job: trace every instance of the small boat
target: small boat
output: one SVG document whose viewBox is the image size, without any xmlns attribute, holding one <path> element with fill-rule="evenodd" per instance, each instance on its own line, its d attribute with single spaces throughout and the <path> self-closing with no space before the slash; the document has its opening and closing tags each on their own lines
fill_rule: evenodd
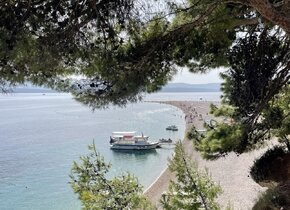
<svg viewBox="0 0 290 210">
<path fill-rule="evenodd" d="M 155 149 L 159 147 L 159 143 L 157 142 L 152 142 L 148 141 L 149 137 L 150 136 L 144 136 L 142 132 L 142 135 L 136 135 L 136 132 L 113 132 L 111 137 L 110 138 L 111 149 L 116 150 L 148 150 Z"/>
<path fill-rule="evenodd" d="M 165 128 L 167 129 L 165 130 L 178 131 L 178 129 L 176 125 L 171 125 Z"/>
<path fill-rule="evenodd" d="M 159 139 L 159 143 L 172 143 L 173 142 L 172 139 L 168 138 L 168 139 L 161 138 L 163 139 Z"/>
</svg>

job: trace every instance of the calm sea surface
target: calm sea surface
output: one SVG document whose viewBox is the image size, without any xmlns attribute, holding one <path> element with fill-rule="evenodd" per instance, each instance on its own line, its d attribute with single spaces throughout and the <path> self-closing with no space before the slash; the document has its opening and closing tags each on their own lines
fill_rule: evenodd
<svg viewBox="0 0 290 210">
<path fill-rule="evenodd" d="M 170 146 L 150 152 L 140 153 L 117 152 L 109 149 L 109 137 L 112 131 L 138 131 L 150 136 L 151 141 L 161 138 L 171 138 L 175 140 L 183 139 L 185 126 L 183 112 L 169 105 L 154 103 L 145 103 L 131 104 L 122 109 L 114 107 L 104 110 L 97 110 L 93 112 L 87 107 L 75 102 L 68 94 L 48 94 L 44 95 L 35 93 L 29 94 L 0 95 L 0 210 L 69 210 L 80 209 L 81 205 L 68 183 L 69 175 L 73 160 L 78 161 L 79 157 L 88 153 L 87 147 L 94 140 L 98 151 L 104 156 L 106 161 L 112 164 L 111 176 L 120 174 L 128 171 L 134 174 L 145 189 L 153 182 L 167 165 L 167 161 L 174 149 Z M 218 101 L 220 93 L 159 93 L 147 96 L 145 100 L 201 100 Z M 179 132 L 169 132 L 164 129 L 173 123 L 179 127 Z"/>
</svg>

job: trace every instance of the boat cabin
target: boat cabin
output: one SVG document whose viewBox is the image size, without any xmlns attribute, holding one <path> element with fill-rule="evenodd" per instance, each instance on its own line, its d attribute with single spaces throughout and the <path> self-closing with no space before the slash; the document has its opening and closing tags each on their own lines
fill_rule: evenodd
<svg viewBox="0 0 290 210">
<path fill-rule="evenodd" d="M 134 142 L 147 141 L 149 137 L 148 136 L 140 135 L 136 135 L 136 132 L 113 132 L 110 138 L 110 142 L 111 144 L 117 142 L 128 142 L 126 143 Z"/>
</svg>

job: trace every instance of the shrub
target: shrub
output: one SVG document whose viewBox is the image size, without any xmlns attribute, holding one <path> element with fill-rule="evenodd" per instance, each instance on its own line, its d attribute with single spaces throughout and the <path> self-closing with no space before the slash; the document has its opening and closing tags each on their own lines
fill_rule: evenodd
<svg viewBox="0 0 290 210">
<path fill-rule="evenodd" d="M 284 147 L 280 146 L 275 146 L 264 153 L 260 158 L 256 160 L 251 168 L 250 173 L 252 178 L 257 182 L 263 181 L 264 180 L 268 177 L 269 177 L 271 170 L 271 164 L 276 158 L 284 156 L 287 153 Z"/>
<path fill-rule="evenodd" d="M 258 200 L 254 206 L 252 210 L 276 210 L 285 209 L 285 210 L 290 208 L 290 181 L 287 181 L 287 182 L 280 184 L 276 187 L 272 189 L 271 188 L 269 189 L 260 196 Z"/>
</svg>

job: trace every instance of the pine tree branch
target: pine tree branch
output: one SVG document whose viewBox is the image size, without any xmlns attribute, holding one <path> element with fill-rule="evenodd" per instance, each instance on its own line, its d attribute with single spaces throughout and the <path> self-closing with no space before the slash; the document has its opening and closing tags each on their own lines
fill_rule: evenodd
<svg viewBox="0 0 290 210">
<path fill-rule="evenodd" d="M 180 147 L 182 155 L 183 166 L 185 167 L 187 174 L 187 175 L 189 178 L 192 184 L 192 186 L 197 192 L 197 193 L 199 196 L 205 209 L 206 210 L 210 210 L 207 204 L 205 196 L 202 194 L 198 188 L 196 183 L 190 172 L 190 171 L 187 161 L 185 157 L 186 156 L 185 151 L 184 151 L 182 146 L 180 144 Z"/>
</svg>

